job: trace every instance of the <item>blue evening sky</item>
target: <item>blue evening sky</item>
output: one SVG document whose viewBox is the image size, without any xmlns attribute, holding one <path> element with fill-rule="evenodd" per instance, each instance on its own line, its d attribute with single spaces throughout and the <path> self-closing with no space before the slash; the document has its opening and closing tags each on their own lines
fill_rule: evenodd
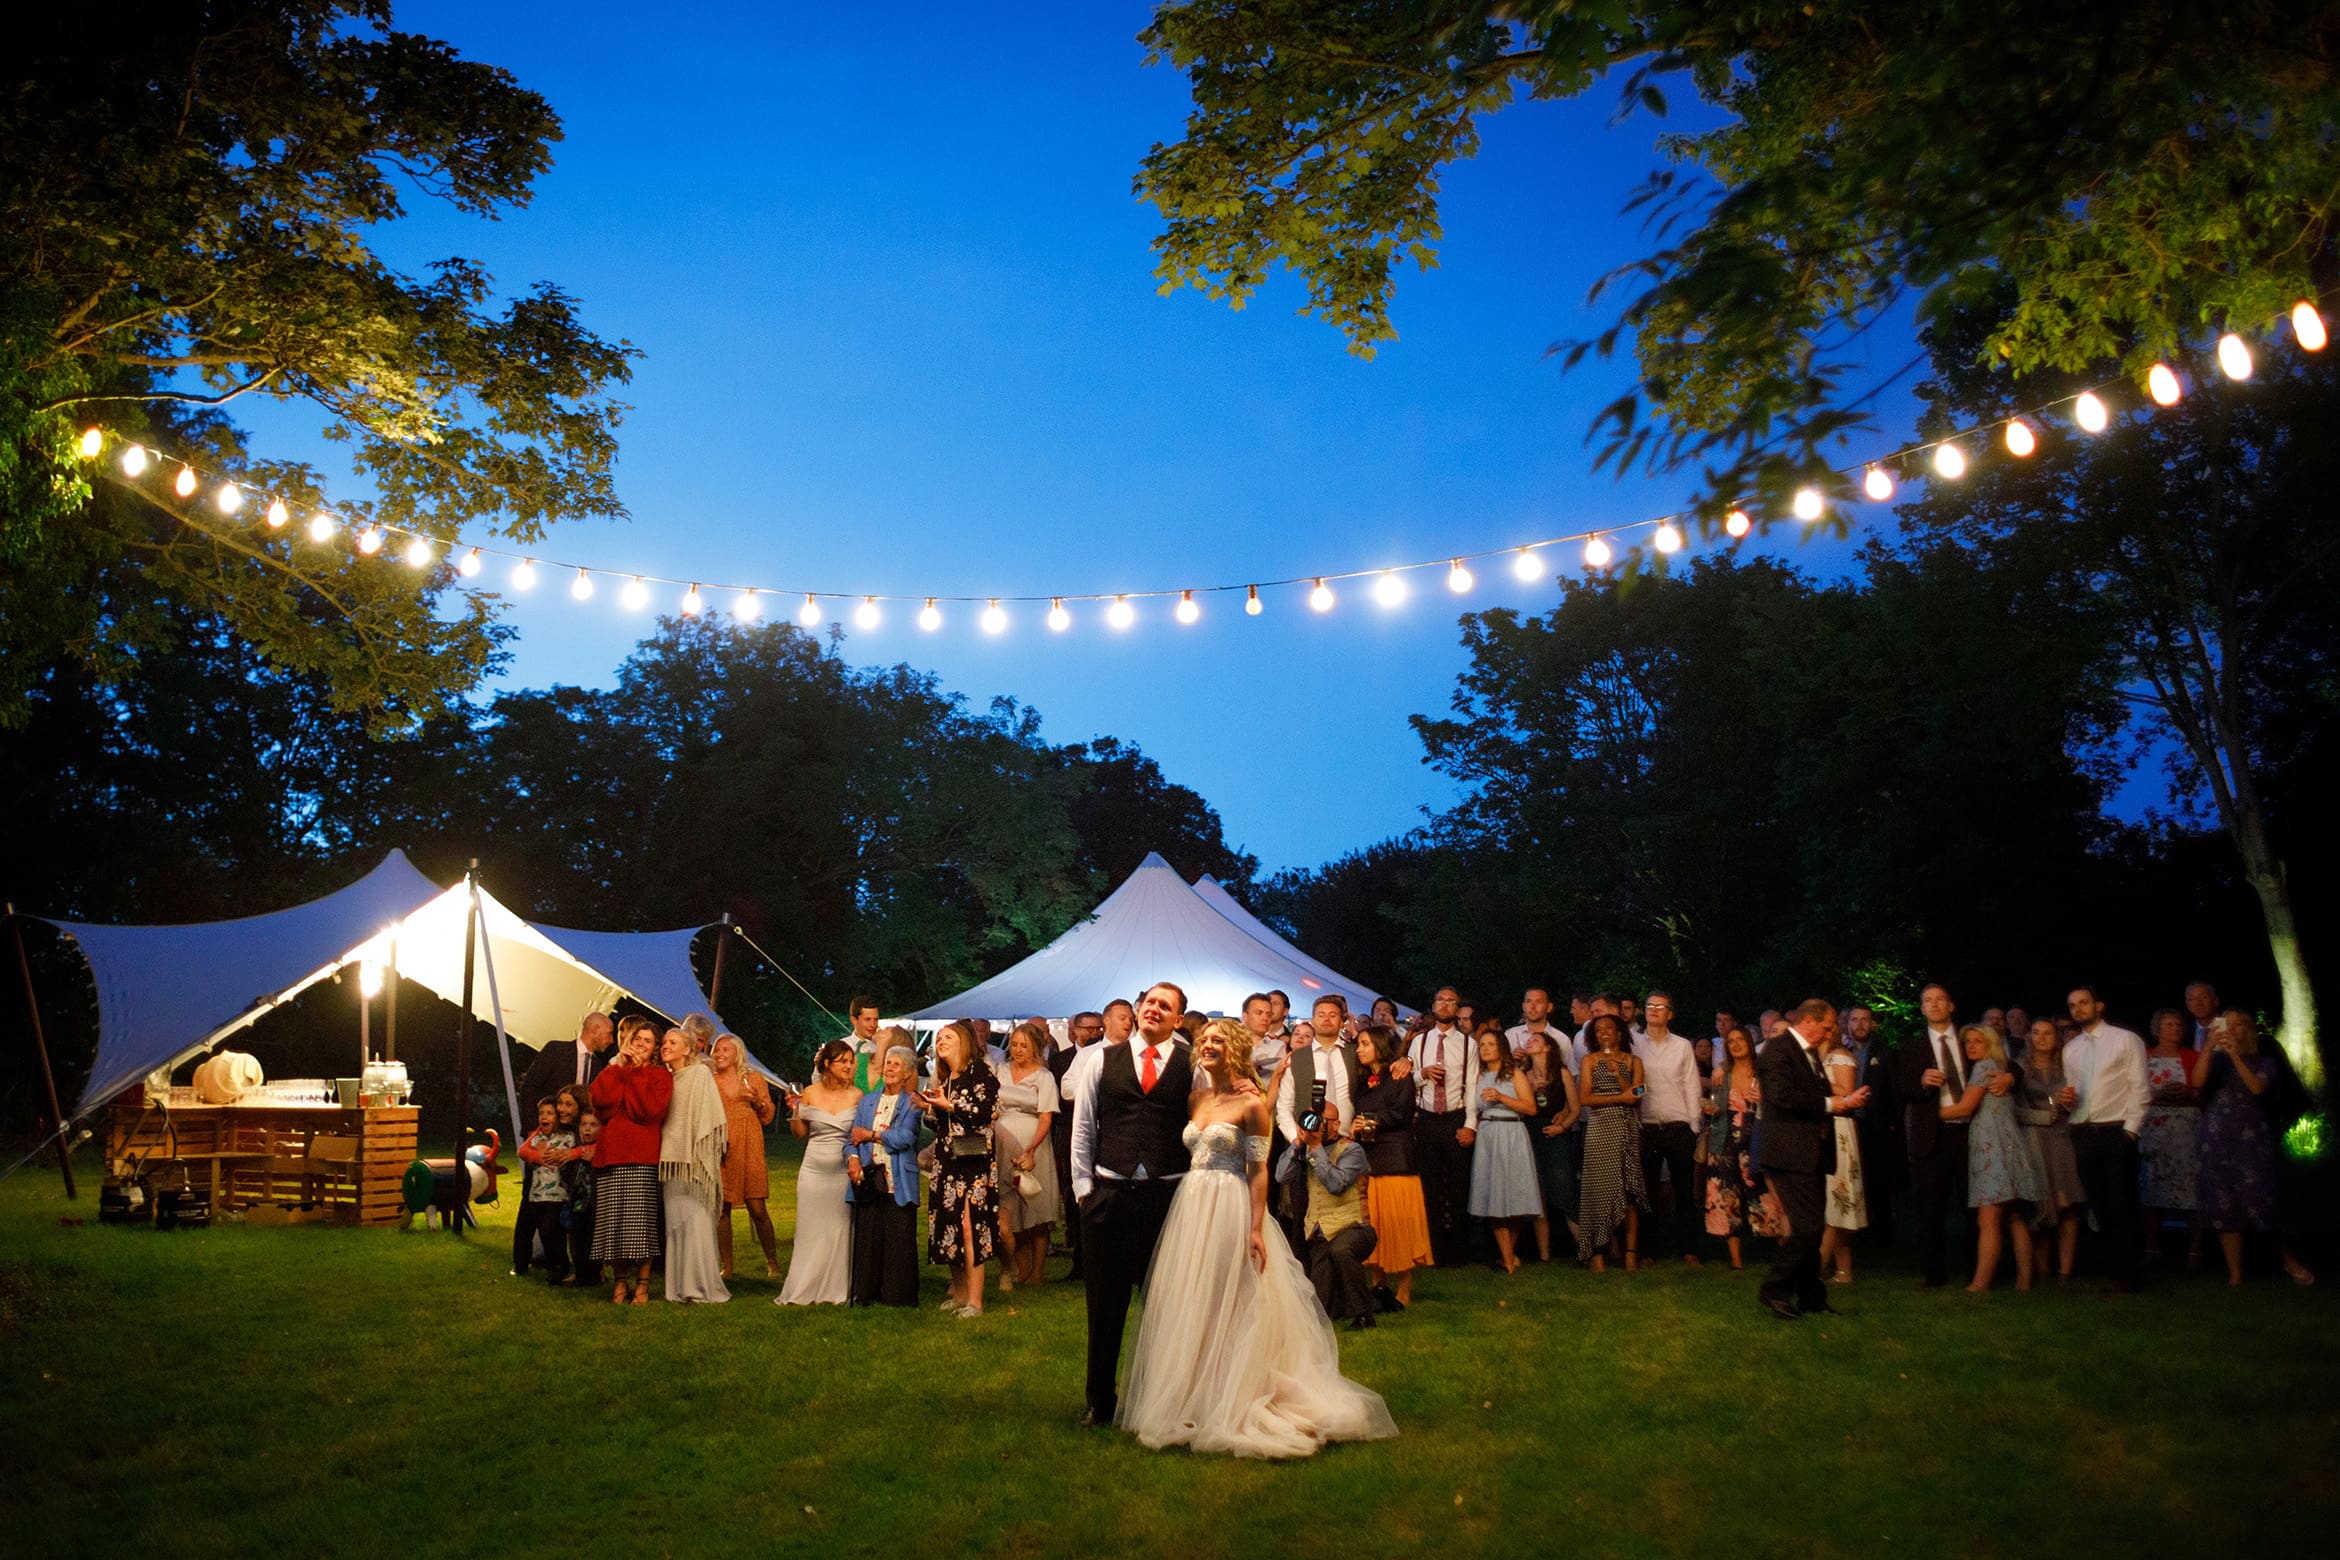
<svg viewBox="0 0 2340 1560">
<path fill-rule="evenodd" d="M 1596 277 L 1645 248 L 1619 204 L 1652 164 L 1653 120 L 1610 126 L 1611 92 L 1574 104 L 1521 104 L 1486 123 L 1483 153 L 1446 177 L 1441 268 L 1401 279 L 1395 343 L 1363 362 L 1326 325 L 1294 315 L 1302 289 L 1282 277 L 1241 313 L 1192 292 L 1158 296 L 1149 245 L 1158 223 L 1130 186 L 1148 146 L 1178 136 L 1188 102 L 1181 75 L 1142 63 L 1143 4 L 968 8 L 401 4 L 397 21 L 511 70 L 562 114 L 567 135 L 530 208 L 491 224 L 419 205 L 381 244 L 404 267 L 450 253 L 481 258 L 506 288 L 550 278 L 579 297 L 594 328 L 641 347 L 619 474 L 632 522 L 559 527 L 544 556 L 613 569 L 798 590 L 1018 595 L 1197 587 L 1442 557 L 1661 513 L 1685 498 L 1682 484 L 1595 476 L 1584 431 L 1627 378 L 1616 364 L 1565 374 L 1543 349 L 1608 323 L 1585 299 Z M 1403 607 L 1384 610 L 1354 581 L 1324 617 L 1282 589 L 1255 620 L 1221 596 L 1187 629 L 1159 601 L 1120 634 L 1087 607 L 1070 633 L 1051 634 L 1030 606 L 996 639 L 962 606 L 937 634 L 918 631 L 906 606 L 843 643 L 849 660 L 928 667 L 977 706 L 1006 693 L 1040 709 L 1049 739 L 1130 738 L 1219 809 L 1230 840 L 1274 868 L 1314 865 L 1409 828 L 1454 793 L 1423 761 L 1405 717 L 1445 709 L 1464 660 L 1454 622 L 1461 606 L 1544 607 L 1553 595 L 1492 565 L 1461 603 L 1429 572 Z M 621 609 L 611 582 L 583 606 L 551 575 L 513 605 L 515 685 L 607 684 L 648 621 Z M 302 415 L 247 412 L 263 450 L 333 462 Z M 1827 543 L 1799 562 L 1841 569 L 1846 549 Z"/>
</svg>

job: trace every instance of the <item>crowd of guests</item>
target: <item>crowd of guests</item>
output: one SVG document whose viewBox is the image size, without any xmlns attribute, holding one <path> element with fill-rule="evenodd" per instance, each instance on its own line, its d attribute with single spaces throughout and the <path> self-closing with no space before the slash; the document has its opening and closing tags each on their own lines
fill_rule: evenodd
<svg viewBox="0 0 2340 1560">
<path fill-rule="evenodd" d="M 1851 1284 L 1857 1251 L 1891 1243 L 1903 1193 L 1923 1283 L 2070 1280 L 2085 1255 L 2117 1289 L 2138 1287 L 2175 1231 L 2195 1267 L 2213 1237 L 2230 1284 L 2244 1281 L 2246 1239 L 2265 1236 L 2295 1283 L 2313 1282 L 2283 1233 L 2280 1139 L 2306 1095 L 2253 1018 L 2198 982 L 2138 1034 L 2113 1023 L 2092 987 L 2072 989 L 2059 1016 L 1991 1007 L 1967 1025 L 1939 983 L 1918 994 L 1923 1030 L 1888 1048 L 1868 1008 L 1815 1001 L 1744 1024 L 1720 1011 L 1708 1036 L 1682 1033 L 1670 996 L 1574 995 L 1564 1017 L 1546 990 L 1527 989 L 1511 1026 L 1445 987 L 1410 1021 L 1384 998 L 1363 1014 L 1326 993 L 1297 1024 L 1283 992 L 1254 993 L 1234 1018 L 1187 1017 L 1186 1036 L 1244 1050 L 1273 1107 L 1271 1208 L 1332 1317 L 1359 1328 L 1412 1304 L 1417 1272 L 1487 1260 L 1508 1274 L 1530 1259 L 1630 1271 L 1657 1257 L 1694 1267 L 1718 1251 L 1740 1269 L 1759 1240 L 1777 1247 L 1761 1299 L 1782 1317 L 1827 1308 L 1825 1284 Z M 512 1267 L 644 1304 L 659 1264 L 668 1300 L 727 1301 L 736 1213 L 744 1210 L 782 1304 L 917 1304 L 921 1261 L 948 1271 L 946 1312 L 980 1316 L 994 1263 L 1001 1292 L 1042 1283 L 1058 1224 L 1081 1276 L 1080 1221 L 1069 1201 L 1072 1071 L 1091 1047 L 1127 1041 L 1136 1017 L 1126 999 L 1061 1021 L 946 1024 L 923 1057 L 908 1029 L 882 1028 L 876 1002 L 854 998 L 849 1033 L 821 1046 L 802 1090 L 775 1089 L 705 1014 L 663 1031 L 649 1018 L 589 1015 L 575 1044 L 547 1047 L 527 1074 L 538 1126 L 519 1148 L 527 1170 Z M 793 1254 L 783 1276 L 769 1209 L 764 1131 L 782 1116 L 802 1141 Z"/>
</svg>

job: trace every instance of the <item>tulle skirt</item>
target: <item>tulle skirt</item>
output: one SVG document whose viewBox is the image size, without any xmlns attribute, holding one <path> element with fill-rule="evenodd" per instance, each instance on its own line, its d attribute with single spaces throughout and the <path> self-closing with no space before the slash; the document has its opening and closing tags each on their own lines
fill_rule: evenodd
<svg viewBox="0 0 2340 1560">
<path fill-rule="evenodd" d="M 1149 1271 L 1139 1334 L 1116 1422 L 1151 1449 L 1180 1444 L 1198 1451 L 1268 1459 L 1311 1455 L 1328 1441 L 1393 1438 L 1398 1430 L 1379 1394 L 1341 1375 L 1335 1329 L 1275 1221 L 1266 1221 L 1266 1272 L 1255 1269 L 1249 1256 L 1250 1192 L 1246 1179 L 1220 1169 L 1187 1174 L 1175 1195 Z"/>
</svg>

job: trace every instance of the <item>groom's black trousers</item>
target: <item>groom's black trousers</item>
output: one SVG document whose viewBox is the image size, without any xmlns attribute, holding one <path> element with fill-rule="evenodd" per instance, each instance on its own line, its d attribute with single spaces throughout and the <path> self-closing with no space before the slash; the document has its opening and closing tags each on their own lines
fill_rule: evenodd
<svg viewBox="0 0 2340 1560">
<path fill-rule="evenodd" d="M 1116 1376 L 1131 1298 L 1145 1278 L 1177 1186 L 1177 1180 L 1116 1180 L 1099 1177 L 1080 1207 L 1083 1270 L 1087 1307 L 1086 1403 L 1099 1423 L 1111 1423 L 1117 1407 Z"/>
</svg>

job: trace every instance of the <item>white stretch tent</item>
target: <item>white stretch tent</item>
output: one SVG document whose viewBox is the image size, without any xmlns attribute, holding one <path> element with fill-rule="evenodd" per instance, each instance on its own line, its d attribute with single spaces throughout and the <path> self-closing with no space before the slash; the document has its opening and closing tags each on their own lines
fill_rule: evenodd
<svg viewBox="0 0 2340 1560">
<path fill-rule="evenodd" d="M 1353 1010 L 1365 1012 L 1383 995 L 1349 980 L 1305 952 L 1248 911 L 1211 876 L 1199 876 L 1192 886 L 1197 895 L 1225 918 L 1273 950 L 1328 983 L 1328 989 L 1346 995 Z M 1398 1003 L 1400 1017 L 1410 1017 L 1413 1011 Z M 1295 1007 L 1302 1005 L 1295 996 Z"/>
<path fill-rule="evenodd" d="M 933 1024 L 961 1018 L 1011 1021 L 1097 1009 L 1116 997 L 1134 1000 L 1152 983 L 1169 980 L 1185 990 L 1190 1011 L 1234 1014 L 1247 994 L 1272 988 L 1284 990 L 1303 1013 L 1315 995 L 1337 991 L 1354 1006 L 1370 1003 L 1377 994 L 1311 960 L 1304 964 L 1234 922 L 1202 897 L 1157 853 L 1149 853 L 1139 867 L 1085 919 L 1033 955 L 969 990 L 908 1015 L 908 1022 Z"/>
<path fill-rule="evenodd" d="M 90 1081 L 73 1113 L 78 1120 L 142 1077 L 196 1057 L 351 963 L 375 963 L 453 1003 L 461 1002 L 468 884 L 441 889 L 395 849 L 359 882 L 315 901 L 280 912 L 221 922 L 163 926 L 110 926 L 51 920 L 76 942 L 92 967 L 99 1001 L 99 1043 Z M 688 931 L 644 934 L 576 933 L 531 926 L 483 891 L 479 891 L 481 945 L 471 1011 L 531 1048 L 574 1036 L 582 1015 L 626 995 L 674 1019 L 709 1007 L 688 967 Z M 601 962 L 590 962 L 563 942 L 570 937 L 590 947 Z"/>
</svg>

